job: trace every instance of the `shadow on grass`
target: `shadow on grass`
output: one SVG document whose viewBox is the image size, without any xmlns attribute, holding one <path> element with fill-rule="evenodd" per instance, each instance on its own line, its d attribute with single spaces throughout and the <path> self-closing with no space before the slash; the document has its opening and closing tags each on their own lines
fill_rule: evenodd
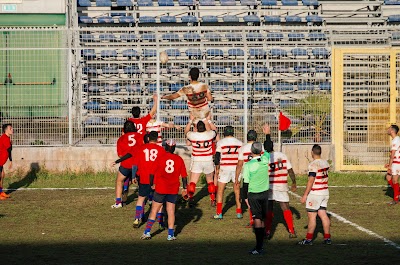
<svg viewBox="0 0 400 265">
<path fill-rule="evenodd" d="M 8 192 L 9 194 L 23 187 L 28 187 L 37 179 L 37 175 L 40 171 L 40 167 L 38 163 L 31 163 L 30 168 L 30 169 L 28 172 L 21 180 L 11 183 L 8 188 Z"/>
<path fill-rule="evenodd" d="M 279 204 L 280 203 L 274 202 L 273 207 L 274 216 L 272 225 L 271 230 L 271 238 L 273 238 L 275 232 L 279 224 L 283 224 L 287 232 L 289 233 L 288 231 L 288 227 L 285 220 L 284 219 L 283 212 Z M 293 217 L 293 219 L 297 219 L 298 221 L 301 217 L 301 215 L 299 211 L 294 207 L 291 206 L 289 207 L 292 213 Z M 300 235 L 297 236 L 301 237 Z M 295 230 L 296 232 L 296 227 Z"/>
<path fill-rule="evenodd" d="M 233 191 L 229 193 L 228 196 L 225 197 L 225 200 L 224 205 L 222 211 L 223 214 L 227 212 L 231 207 L 236 207 L 235 195 Z M 226 190 L 225 191 L 226 193 Z M 236 211 L 235 212 L 236 214 Z"/>
<path fill-rule="evenodd" d="M 191 222 L 195 223 L 199 221 L 202 217 L 203 216 L 203 212 L 200 208 L 196 207 L 190 208 L 185 204 L 180 203 L 176 205 L 175 218 L 176 216 L 175 225 L 175 234 L 176 236 L 180 234 L 185 226 L 189 225 Z"/>
</svg>

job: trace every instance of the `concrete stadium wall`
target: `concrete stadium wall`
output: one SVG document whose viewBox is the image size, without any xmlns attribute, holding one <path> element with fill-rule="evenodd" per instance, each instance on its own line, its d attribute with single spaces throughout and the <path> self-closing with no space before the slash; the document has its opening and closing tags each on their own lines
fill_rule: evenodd
<svg viewBox="0 0 400 265">
<path fill-rule="evenodd" d="M 55 172 L 60 172 L 69 170 L 77 172 L 89 170 L 98 171 L 116 171 L 117 167 L 111 167 L 111 163 L 117 159 L 116 151 L 116 147 L 25 147 L 17 147 L 13 147 L 13 171 L 24 172 L 29 171 L 32 166 L 46 169 Z M 308 145 L 283 145 L 282 150 L 288 157 L 292 164 L 296 174 L 303 174 L 307 172 L 308 164 L 312 159 L 310 155 L 312 144 Z M 188 171 L 190 167 L 190 153 L 188 148 L 183 146 L 178 146 L 176 151 L 185 161 Z M 333 154 L 331 145 L 322 145 L 322 158 L 332 161 Z M 4 168 L 8 171 L 8 165 Z"/>
</svg>

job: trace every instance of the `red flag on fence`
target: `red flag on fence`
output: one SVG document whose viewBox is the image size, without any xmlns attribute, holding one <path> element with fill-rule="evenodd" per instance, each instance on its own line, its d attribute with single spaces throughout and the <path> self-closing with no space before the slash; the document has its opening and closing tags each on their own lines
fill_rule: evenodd
<svg viewBox="0 0 400 265">
<path fill-rule="evenodd" d="M 291 123 L 290 119 L 282 114 L 282 112 L 280 112 L 279 117 L 279 130 L 282 131 L 288 130 L 291 124 Z"/>
</svg>

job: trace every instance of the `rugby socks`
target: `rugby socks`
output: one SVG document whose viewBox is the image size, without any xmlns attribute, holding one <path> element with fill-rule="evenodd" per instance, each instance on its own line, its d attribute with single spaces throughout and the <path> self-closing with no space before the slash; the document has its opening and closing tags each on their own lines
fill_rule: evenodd
<svg viewBox="0 0 400 265">
<path fill-rule="evenodd" d="M 399 198 L 399 183 L 395 183 L 397 184 L 393 184 L 394 197 L 394 201 L 398 201 L 399 200 L 398 196 Z"/>
<path fill-rule="evenodd" d="M 130 179 L 128 178 L 126 178 L 123 185 L 123 189 L 124 191 L 128 190 L 129 186 Z"/>
<path fill-rule="evenodd" d="M 289 233 L 293 234 L 295 233 L 294 229 L 293 218 L 291 210 L 286 210 L 284 211 L 283 212 L 284 218 L 286 223 L 288 227 Z"/>
<path fill-rule="evenodd" d="M 157 213 L 157 217 L 156 215 L 157 220 L 160 225 L 164 226 L 164 213 Z"/>
<path fill-rule="evenodd" d="M 324 234 L 324 240 L 332 238 L 331 237 L 331 235 L 329 234 Z"/>
<path fill-rule="evenodd" d="M 193 199 L 194 194 L 196 189 L 196 184 L 194 182 L 190 182 L 187 190 L 189 198 L 189 199 Z"/>
<path fill-rule="evenodd" d="M 393 183 L 391 178 L 389 181 L 388 179 L 388 183 L 391 187 L 393 190 Z"/>
<path fill-rule="evenodd" d="M 260 228 L 255 228 L 254 231 L 255 229 L 256 241 L 256 250 L 258 251 L 262 250 L 263 246 L 264 236 L 264 228 L 262 227 Z"/>
<path fill-rule="evenodd" d="M 236 214 L 242 214 L 242 209 L 240 208 L 236 208 Z"/>
<path fill-rule="evenodd" d="M 211 201 L 215 201 L 215 197 L 216 187 L 214 183 L 213 182 L 209 182 L 208 185 L 208 190 L 210 197 Z"/>
<path fill-rule="evenodd" d="M 217 203 L 216 208 L 216 214 L 222 214 L 222 203 Z"/>
<path fill-rule="evenodd" d="M 169 227 L 168 231 L 168 235 L 172 237 L 174 236 L 174 229 L 170 229 Z"/>
<path fill-rule="evenodd" d="M 136 219 L 141 219 L 143 214 L 143 207 L 141 206 L 136 206 L 135 220 Z"/>
<path fill-rule="evenodd" d="M 254 222 L 252 213 L 250 208 L 248 209 L 249 213 L 250 221 L 250 225 L 253 225 Z"/>
<path fill-rule="evenodd" d="M 151 230 L 153 225 L 155 222 L 155 220 L 149 219 L 148 220 L 146 224 L 146 227 L 144 233 L 147 234 L 145 233 L 150 233 Z"/>
<path fill-rule="evenodd" d="M 122 199 L 120 198 L 116 198 L 116 200 L 115 204 L 117 205 L 122 203 Z"/>
<path fill-rule="evenodd" d="M 272 224 L 273 219 L 274 215 L 273 211 L 267 211 L 265 223 L 265 230 L 268 234 L 269 233 L 271 232 Z"/>
<path fill-rule="evenodd" d="M 1 186 L 0 189 L 0 193 L 3 192 L 3 188 Z"/>
<path fill-rule="evenodd" d="M 306 235 L 306 239 L 311 241 L 313 238 L 313 234 L 311 233 L 307 233 Z"/>
</svg>

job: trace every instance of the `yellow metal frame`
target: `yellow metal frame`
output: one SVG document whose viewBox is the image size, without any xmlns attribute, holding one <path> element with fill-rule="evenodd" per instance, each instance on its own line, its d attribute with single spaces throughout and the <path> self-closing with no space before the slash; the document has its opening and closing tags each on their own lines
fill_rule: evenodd
<svg viewBox="0 0 400 265">
<path fill-rule="evenodd" d="M 383 165 L 344 165 L 344 152 L 343 148 L 344 140 L 344 129 L 343 127 L 344 123 L 343 114 L 344 110 L 343 101 L 343 58 L 345 54 L 385 54 L 390 55 L 390 123 L 396 123 L 396 99 L 398 95 L 396 88 L 396 55 L 400 53 L 400 49 L 396 48 L 383 48 L 379 49 L 369 48 L 332 48 L 332 92 L 333 90 L 332 99 L 332 126 L 333 132 L 332 137 L 332 141 L 334 149 L 335 165 L 335 170 L 339 171 L 342 170 L 367 171 L 381 171 L 385 170 Z"/>
</svg>

